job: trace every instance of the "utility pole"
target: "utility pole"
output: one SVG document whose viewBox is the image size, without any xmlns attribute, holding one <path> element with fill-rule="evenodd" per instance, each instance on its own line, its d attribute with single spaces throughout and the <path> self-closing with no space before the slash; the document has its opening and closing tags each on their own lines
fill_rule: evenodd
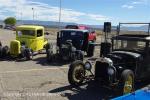
<svg viewBox="0 0 150 100">
<path fill-rule="evenodd" d="M 22 11 L 20 14 L 21 20 L 21 24 L 23 24 L 22 15 Z"/>
<path fill-rule="evenodd" d="M 61 12 L 62 8 L 62 1 L 60 0 L 59 3 L 59 32 L 61 29 L 61 14 L 62 10 Z"/>
<path fill-rule="evenodd" d="M 34 8 L 32 8 L 33 14 L 33 22 L 34 20 Z"/>
</svg>

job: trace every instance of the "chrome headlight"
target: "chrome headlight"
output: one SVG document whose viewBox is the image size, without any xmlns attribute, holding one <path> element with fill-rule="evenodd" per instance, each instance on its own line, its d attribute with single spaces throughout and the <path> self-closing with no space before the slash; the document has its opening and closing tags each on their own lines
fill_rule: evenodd
<svg viewBox="0 0 150 100">
<path fill-rule="evenodd" d="M 92 64 L 88 61 L 86 61 L 85 64 L 85 69 L 87 70 L 91 70 L 92 68 Z"/>
<path fill-rule="evenodd" d="M 105 56 L 104 60 L 105 58 L 105 62 L 106 62 L 110 65 L 108 66 L 113 66 L 113 62 L 110 58 L 106 58 Z"/>
<path fill-rule="evenodd" d="M 108 70 L 108 74 L 110 75 L 114 75 L 115 74 L 115 70 L 111 67 L 109 67 Z"/>
</svg>

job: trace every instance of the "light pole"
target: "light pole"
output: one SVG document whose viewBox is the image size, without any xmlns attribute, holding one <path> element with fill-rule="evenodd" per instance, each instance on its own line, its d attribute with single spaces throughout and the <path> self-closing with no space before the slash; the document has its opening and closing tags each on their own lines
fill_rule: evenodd
<svg viewBox="0 0 150 100">
<path fill-rule="evenodd" d="M 60 0 L 59 3 L 59 32 L 61 29 L 61 15 L 62 5 L 62 1 Z"/>
<path fill-rule="evenodd" d="M 34 8 L 32 8 L 33 14 L 33 22 L 34 20 Z"/>
<path fill-rule="evenodd" d="M 20 15 L 21 19 L 21 24 L 23 24 L 22 16 L 22 12 L 20 13 L 21 17 Z"/>
</svg>

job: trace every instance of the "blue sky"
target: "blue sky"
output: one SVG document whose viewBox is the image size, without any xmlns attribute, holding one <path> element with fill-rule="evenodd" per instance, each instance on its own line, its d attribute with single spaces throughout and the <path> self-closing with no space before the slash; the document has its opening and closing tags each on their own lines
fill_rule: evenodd
<svg viewBox="0 0 150 100">
<path fill-rule="evenodd" d="M 97 24 L 95 25 L 104 24 L 102 23 L 106 21 L 110 21 L 114 24 L 116 24 L 119 22 L 150 22 L 150 0 L 62 0 L 62 15 L 61 20 L 64 22 L 72 22 L 84 24 Z M 35 20 L 54 21 L 58 21 L 59 9 L 59 1 L 61 0 L 0 0 L 0 19 L 4 19 L 9 16 L 13 16 L 17 18 L 17 19 L 32 20 L 33 18 L 33 12 L 32 8 L 34 8 L 34 18 Z"/>
</svg>

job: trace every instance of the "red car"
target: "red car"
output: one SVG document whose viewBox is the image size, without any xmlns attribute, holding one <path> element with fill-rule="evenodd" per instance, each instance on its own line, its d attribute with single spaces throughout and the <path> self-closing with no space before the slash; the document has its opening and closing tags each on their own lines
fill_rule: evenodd
<svg viewBox="0 0 150 100">
<path fill-rule="evenodd" d="M 75 29 L 88 30 L 89 32 L 88 40 L 90 41 L 94 41 L 95 43 L 96 39 L 96 35 L 95 31 L 93 31 L 90 27 L 82 25 L 68 25 L 64 28 L 69 29 Z"/>
</svg>

